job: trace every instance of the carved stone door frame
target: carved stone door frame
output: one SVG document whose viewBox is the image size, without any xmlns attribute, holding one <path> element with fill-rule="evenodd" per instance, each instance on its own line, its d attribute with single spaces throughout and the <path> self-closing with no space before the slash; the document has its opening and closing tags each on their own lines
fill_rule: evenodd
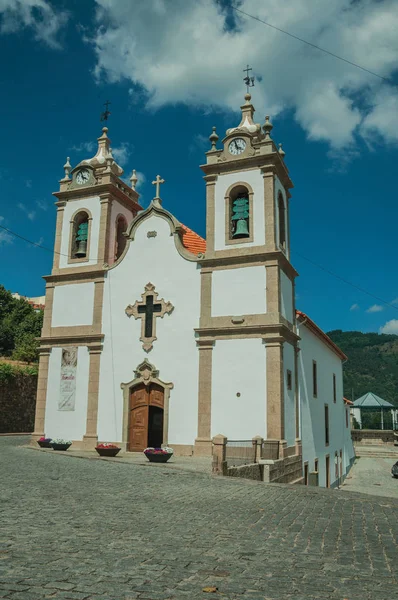
<svg viewBox="0 0 398 600">
<path fill-rule="evenodd" d="M 169 405 L 170 390 L 174 387 L 173 383 L 164 382 L 158 378 L 160 372 L 146 358 L 137 368 L 134 372 L 135 378 L 129 382 L 120 384 L 123 391 L 123 421 L 122 440 L 124 447 L 127 447 L 128 441 L 129 410 L 131 390 L 135 387 L 142 384 L 148 387 L 152 384 L 156 384 L 162 388 L 164 392 L 163 434 L 163 445 L 168 445 Z"/>
</svg>

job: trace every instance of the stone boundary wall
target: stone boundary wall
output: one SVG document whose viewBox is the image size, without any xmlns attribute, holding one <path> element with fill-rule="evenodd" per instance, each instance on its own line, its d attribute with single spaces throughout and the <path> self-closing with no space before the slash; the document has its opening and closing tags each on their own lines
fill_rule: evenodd
<svg viewBox="0 0 398 600">
<path fill-rule="evenodd" d="M 226 475 L 230 477 L 235 477 L 248 479 L 260 481 L 263 481 L 263 466 L 257 463 L 255 464 L 238 466 L 234 467 L 227 467 L 226 471 Z"/>
<path fill-rule="evenodd" d="M 17 373 L 11 377 L 4 380 L 0 381 L 0 433 L 31 433 L 34 429 L 35 410 L 37 386 L 37 375 Z"/>
<path fill-rule="evenodd" d="M 382 445 L 386 444 L 393 445 L 397 439 L 398 435 L 398 430 L 396 433 L 392 430 L 378 430 L 354 429 L 351 431 L 353 444 L 375 445 Z"/>
<path fill-rule="evenodd" d="M 301 483 L 303 478 L 302 467 L 302 456 L 297 455 L 274 461 L 261 461 L 264 471 L 263 481 L 271 483 L 292 483 L 294 482 Z"/>
</svg>

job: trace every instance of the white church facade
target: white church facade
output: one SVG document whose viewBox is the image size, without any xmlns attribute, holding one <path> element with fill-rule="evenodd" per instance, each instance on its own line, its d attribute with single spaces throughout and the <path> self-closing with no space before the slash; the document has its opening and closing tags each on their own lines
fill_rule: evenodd
<svg viewBox="0 0 398 600">
<path fill-rule="evenodd" d="M 271 137 L 272 126 L 267 117 L 262 127 L 253 121 L 254 108 L 247 93 L 239 126 L 227 130 L 220 149 L 215 129 L 210 137 L 211 147 L 202 166 L 206 183 L 206 241 L 182 224 L 164 208 L 160 196 L 161 179 L 157 176 L 155 197 L 146 211 L 140 206 L 134 171 L 129 187 L 121 178 L 123 172 L 113 158 L 106 127 L 98 141 L 97 154 L 72 169 L 68 159 L 57 196 L 57 215 L 53 270 L 46 278 L 46 302 L 41 344 L 34 441 L 43 435 L 71 439 L 74 447 L 93 450 L 98 442 L 115 442 L 127 451 L 141 451 L 148 446 L 170 445 L 180 455 L 212 455 L 212 438 L 219 433 L 233 440 L 248 440 L 256 436 L 279 442 L 279 459 L 296 456 L 302 467 L 302 476 L 306 482 L 310 473 L 317 472 L 320 486 L 332 485 L 348 471 L 354 454 L 350 433 L 349 409 L 343 401 L 342 374 L 343 352 L 303 313 L 295 311 L 295 270 L 290 261 L 289 189 L 293 188 L 281 148 L 277 148 Z"/>
</svg>

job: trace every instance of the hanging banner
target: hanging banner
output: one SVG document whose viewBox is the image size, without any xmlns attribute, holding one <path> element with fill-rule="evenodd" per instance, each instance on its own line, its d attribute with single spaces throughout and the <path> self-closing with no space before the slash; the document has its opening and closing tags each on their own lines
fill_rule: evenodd
<svg viewBox="0 0 398 600">
<path fill-rule="evenodd" d="M 58 410 L 63 411 L 75 411 L 75 395 L 76 381 L 77 357 L 78 347 L 62 348 L 61 372 L 60 387 L 60 392 L 58 406 Z"/>
</svg>

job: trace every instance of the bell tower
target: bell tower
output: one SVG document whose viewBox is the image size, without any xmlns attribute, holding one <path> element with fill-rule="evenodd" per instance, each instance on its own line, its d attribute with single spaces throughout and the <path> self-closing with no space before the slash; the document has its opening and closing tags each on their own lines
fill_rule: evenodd
<svg viewBox="0 0 398 600">
<path fill-rule="evenodd" d="M 217 147 L 219 138 L 214 127 L 210 136 L 211 148 L 206 154 L 206 164 L 200 166 L 205 175 L 207 214 L 206 229 L 207 245 L 201 272 L 202 281 L 200 326 L 196 331 L 199 354 L 199 418 L 197 451 L 205 453 L 211 438 L 220 433 L 235 440 L 235 423 L 247 419 L 246 440 L 258 435 L 278 445 L 279 459 L 300 453 L 297 372 L 297 344 L 294 283 L 297 274 L 290 261 L 289 202 L 292 185 L 281 144 L 278 148 L 271 137 L 273 127 L 268 116 L 262 126 L 254 121 L 254 107 L 248 92 L 241 108 L 240 124 L 227 130 L 221 148 Z M 250 392 L 256 388 L 256 397 Z"/>
</svg>

